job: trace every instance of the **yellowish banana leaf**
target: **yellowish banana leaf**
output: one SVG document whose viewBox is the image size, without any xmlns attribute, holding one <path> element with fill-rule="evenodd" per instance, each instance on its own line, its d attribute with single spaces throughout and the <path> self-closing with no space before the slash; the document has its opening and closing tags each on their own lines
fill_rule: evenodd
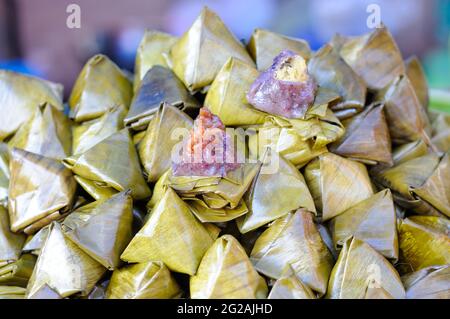
<svg viewBox="0 0 450 319">
<path fill-rule="evenodd" d="M 70 115 L 76 122 L 81 122 L 99 117 L 113 107 L 119 105 L 128 108 L 132 97 L 132 85 L 126 75 L 106 56 L 99 54 L 91 58 L 84 66 L 75 83 L 69 99 Z"/>
<path fill-rule="evenodd" d="M 158 260 L 162 261 L 171 270 L 192 275 L 196 273 L 199 264 L 205 252 L 212 244 L 215 239 L 208 231 L 192 214 L 187 204 L 183 202 L 171 188 L 168 188 L 164 195 L 154 209 L 153 209 L 149 218 L 143 227 L 131 241 L 121 256 L 121 259 L 127 262 L 137 262 L 141 263 Z M 179 234 L 183 234 L 182 238 Z"/>
<path fill-rule="evenodd" d="M 330 229 L 332 233 L 333 241 L 336 248 L 341 248 L 349 237 L 354 237 L 365 242 L 384 256 L 395 261 L 398 259 L 398 242 L 396 221 L 397 219 L 392 196 L 389 188 L 379 192 L 365 200 L 358 203 L 332 219 L 329 224 Z"/>
<path fill-rule="evenodd" d="M 119 105 L 111 108 L 99 118 L 79 123 L 73 127 L 73 149 L 72 154 L 82 154 L 95 145 L 109 136 L 124 128 L 123 120 L 127 111 L 123 105 Z"/>
<path fill-rule="evenodd" d="M 316 299 L 316 296 L 310 288 L 306 285 L 295 275 L 291 274 L 290 276 L 283 277 L 277 280 L 273 286 L 269 294 L 268 299 Z"/>
<path fill-rule="evenodd" d="M 429 140 L 431 137 L 431 127 L 425 110 L 420 103 L 418 98 L 410 81 L 407 76 L 399 76 L 394 80 L 383 90 L 377 93 L 376 100 L 384 102 L 386 108 L 384 108 L 392 142 L 398 144 L 403 144 L 415 141 L 418 139 L 422 139 L 429 144 Z"/>
<path fill-rule="evenodd" d="M 402 273 L 406 273 L 414 271 L 418 271 L 427 267 L 445 265 L 450 264 L 450 223 L 447 218 L 443 218 L 432 216 L 412 216 L 402 221 L 399 226 L 399 238 L 400 256 L 399 269 Z"/>
<path fill-rule="evenodd" d="M 384 104 L 372 104 L 361 113 L 344 122 L 346 129 L 345 135 L 340 139 L 330 146 L 330 151 L 334 153 L 366 164 L 373 165 L 380 164 L 389 165 L 393 165 L 391 150 L 391 142 L 389 132 L 384 113 Z"/>
<path fill-rule="evenodd" d="M 245 233 L 258 228 L 299 208 L 304 208 L 311 212 L 316 213 L 313 199 L 306 184 L 305 180 L 301 173 L 289 162 L 280 155 L 272 151 L 268 151 L 263 159 L 263 163 L 250 188 L 246 195 L 245 200 L 249 209 L 248 213 L 237 220 L 237 224 L 241 233 Z"/>
<path fill-rule="evenodd" d="M 24 254 L 17 261 L 8 264 L 0 268 L 0 285 L 15 286 L 26 287 L 35 265 L 36 261 L 36 256 L 29 254 Z"/>
<path fill-rule="evenodd" d="M 64 114 L 64 113 L 48 103 L 39 105 L 36 109 L 34 116 L 20 127 L 8 143 L 9 148 L 19 148 L 34 153 L 59 160 L 71 155 L 72 143 L 71 122 Z"/>
<path fill-rule="evenodd" d="M 431 139 L 431 143 L 436 147 L 438 151 L 443 152 L 449 152 L 450 150 L 450 128 L 436 135 Z"/>
<path fill-rule="evenodd" d="M 28 234 L 33 233 L 60 217 L 69 211 L 74 201 L 76 188 L 76 182 L 70 170 L 65 168 L 59 161 L 22 150 L 14 148 L 11 152 L 11 160 L 10 164 L 11 176 L 8 199 L 11 230 L 15 232 L 24 230 Z"/>
<path fill-rule="evenodd" d="M 81 299 L 106 299 L 106 290 L 109 284 L 110 280 L 104 278 L 98 282 L 87 296 L 81 297 Z"/>
<path fill-rule="evenodd" d="M 193 120 L 184 112 L 169 104 L 165 103 L 159 107 L 154 119 L 150 123 L 142 140 L 139 145 L 139 155 L 147 176 L 147 180 L 151 182 L 156 182 L 167 170 L 171 168 L 172 156 L 175 146 L 181 142 L 180 138 L 184 137 L 181 133 L 189 133 L 193 126 Z"/>
<path fill-rule="evenodd" d="M 294 128 L 290 127 L 280 127 L 271 122 L 266 122 L 264 125 L 254 130 L 254 134 L 249 134 L 248 146 L 250 153 L 256 156 L 263 153 L 268 146 L 281 155 L 299 169 L 316 157 L 328 151 L 326 146 L 314 150 L 314 141 L 311 139 L 304 141 Z"/>
<path fill-rule="evenodd" d="M 449 154 L 439 155 L 435 153 L 431 153 L 421 157 L 415 158 L 383 171 L 374 176 L 375 180 L 379 185 L 390 188 L 393 192 L 394 198 L 399 205 L 412 210 L 419 214 L 434 215 L 439 216 L 444 215 L 450 218 L 450 167 Z"/>
<path fill-rule="evenodd" d="M 256 28 L 253 32 L 248 44 L 247 48 L 256 63 L 258 71 L 262 71 L 268 69 L 272 64 L 274 58 L 282 51 L 287 49 L 301 56 L 306 60 L 309 60 L 311 56 L 311 50 L 308 43 L 304 40 L 279 34 L 263 29 Z"/>
<path fill-rule="evenodd" d="M 433 266 L 422 269 L 413 273 L 408 274 L 402 277 L 402 281 L 406 290 L 406 299 L 450 299 L 450 265 L 445 265 L 443 266 Z"/>
<path fill-rule="evenodd" d="M 234 237 L 230 235 L 224 235 L 216 240 L 205 254 L 200 264 L 197 274 L 190 279 L 190 290 L 191 298 L 196 299 L 263 299 L 267 297 L 268 291 L 267 285 L 263 277 L 258 274 L 249 259 L 244 249 Z"/>
<path fill-rule="evenodd" d="M 166 59 L 163 55 L 168 53 L 173 44 L 176 42 L 177 38 L 166 33 L 154 30 L 146 30 L 137 50 L 136 55 L 134 73 L 134 93 L 138 90 L 141 82 L 148 70 L 149 70 L 155 65 L 167 67 Z"/>
<path fill-rule="evenodd" d="M 118 192 L 125 191 L 131 188 L 131 193 L 134 199 L 143 199 L 150 196 L 151 192 L 142 174 L 138 156 L 130 135 L 128 129 L 124 129 L 106 138 L 83 153 L 64 159 L 64 164 L 73 171 L 75 175 L 90 182 L 90 186 L 100 187 L 103 193 L 105 188 Z M 85 191 L 91 191 L 93 198 L 101 197 L 92 192 L 91 188 L 86 186 Z M 84 183 L 80 185 L 84 186 Z"/>
<path fill-rule="evenodd" d="M 318 85 L 331 90 L 337 93 L 342 97 L 342 101 L 332 106 L 331 108 L 337 117 L 341 119 L 349 118 L 363 110 L 365 104 L 367 87 L 364 82 L 341 57 L 336 49 L 331 45 L 327 44 L 318 51 L 313 57 L 309 63 L 308 68 L 309 72 L 315 79 Z"/>
<path fill-rule="evenodd" d="M 9 165 L 10 152 L 6 143 L 0 142 L 0 206 L 7 207 L 8 193 L 10 174 Z"/>
<path fill-rule="evenodd" d="M 390 32 L 384 27 L 375 29 L 371 33 L 343 40 L 343 43 L 338 48 L 342 57 L 365 82 L 368 87 L 373 90 L 379 90 L 383 88 L 400 75 L 405 73 L 405 69 L 401 53 Z"/>
<path fill-rule="evenodd" d="M 344 127 L 337 117 L 333 113 L 330 109 L 326 109 L 326 112 L 324 116 L 313 117 L 306 120 L 294 119 L 290 119 L 289 123 L 303 141 L 307 141 L 308 140 L 313 141 L 313 150 L 318 150 L 322 149 L 327 145 L 337 140 L 343 136 L 345 132 Z"/>
<path fill-rule="evenodd" d="M 63 111 L 63 86 L 59 84 L 5 70 L 0 70 L 0 112 L 2 115 L 0 119 L 0 141 L 4 140 L 15 133 L 20 127 L 32 117 L 40 104 L 48 102 L 59 110 Z"/>
<path fill-rule="evenodd" d="M 248 209 L 246 204 L 242 199 L 258 172 L 261 164 L 244 163 L 233 171 L 227 173 L 225 177 L 213 177 L 205 176 L 201 177 L 193 176 L 173 176 L 170 172 L 167 178 L 169 186 L 175 189 L 180 195 L 189 205 L 192 211 L 201 222 L 224 222 L 232 220 L 247 213 Z"/>
<path fill-rule="evenodd" d="M 384 289 L 385 288 L 379 287 L 368 287 L 367 291 L 366 292 L 364 300 L 365 299 L 393 299 L 395 298 Z"/>
<path fill-rule="evenodd" d="M 92 258 L 110 270 L 116 269 L 120 264 L 120 255 L 128 244 L 132 237 L 133 207 L 133 202 L 131 197 L 128 192 L 121 192 L 105 200 L 99 201 L 83 206 L 70 214 L 62 223 L 62 228 L 64 235 L 68 238 L 87 254 Z"/>
<path fill-rule="evenodd" d="M 2 206 L 0 206 L 0 248 L 1 246 L 0 255 L 0 268 L 4 265 L 18 260 L 21 254 L 21 251 L 26 239 L 25 235 L 17 233 L 13 233 L 10 229 L 10 223 L 9 219 L 8 210 Z"/>
<path fill-rule="evenodd" d="M 431 140 L 432 144 L 441 152 L 448 152 L 450 149 L 450 114 L 441 112 L 434 111 L 430 113 L 430 119 L 432 122 L 432 131 L 433 136 Z"/>
<path fill-rule="evenodd" d="M 107 269 L 86 254 L 75 244 L 65 237 L 58 222 L 53 222 L 50 228 L 49 233 L 38 259 L 27 288 L 27 296 L 32 296 L 43 289 L 47 286 L 63 297 L 67 297 L 76 294 L 87 295 L 102 276 Z"/>
<path fill-rule="evenodd" d="M 393 150 L 393 161 L 395 165 L 399 165 L 412 159 L 426 155 L 428 152 L 428 148 L 423 140 L 419 140 L 412 142 L 399 146 Z"/>
<path fill-rule="evenodd" d="M 321 220 L 326 221 L 342 213 L 351 207 L 373 195 L 373 189 L 366 167 L 362 164 L 339 156 L 331 153 L 326 153 L 321 155 L 305 167 L 305 178 L 312 195 Z"/>
<path fill-rule="evenodd" d="M 177 77 L 170 69 L 158 65 L 152 67 L 146 74 L 142 81 L 141 85 L 133 99 L 128 113 L 124 121 L 125 125 L 132 128 L 136 131 L 145 130 L 149 124 L 150 121 L 155 115 L 162 104 L 166 103 L 189 113 L 192 113 L 195 109 L 199 108 L 199 104 L 188 91 Z"/>
<path fill-rule="evenodd" d="M 367 289 L 381 288 L 395 299 L 401 299 L 405 298 L 405 291 L 399 275 L 393 266 L 381 255 L 369 245 L 359 239 L 353 238 L 349 238 L 346 242 L 332 271 L 329 283 L 326 297 L 330 299 L 365 299 Z"/>
<path fill-rule="evenodd" d="M 34 234 L 28 237 L 26 242 L 22 249 L 22 252 L 26 253 L 30 253 L 35 255 L 39 255 L 42 248 L 47 238 L 49 233 L 50 225 L 47 225 Z"/>
<path fill-rule="evenodd" d="M 426 109 L 428 109 L 429 101 L 429 90 L 425 73 L 420 61 L 416 56 L 412 56 L 407 60 L 405 62 L 406 70 L 406 74 L 411 82 L 411 83 L 422 106 Z"/>
<path fill-rule="evenodd" d="M 25 293 L 26 293 L 26 289 L 22 287 L 8 286 L 0 286 L 0 300 L 3 299 L 24 299 Z"/>
<path fill-rule="evenodd" d="M 182 295 L 182 291 L 174 279 L 169 270 L 161 261 L 150 261 L 148 262 L 128 265 L 114 271 L 109 285 L 106 292 L 106 298 L 111 299 L 165 299 L 178 298 Z"/>
<path fill-rule="evenodd" d="M 279 279 L 292 268 L 293 272 L 302 282 L 321 295 L 325 294 L 330 273 L 333 266 L 333 258 L 322 239 L 313 221 L 313 214 L 305 210 L 301 209 L 276 220 L 262 234 L 256 242 L 251 253 L 250 258 L 256 269 L 259 272 L 271 278 Z"/>
<path fill-rule="evenodd" d="M 249 125 L 262 124 L 267 114 L 256 109 L 248 103 L 246 96 L 248 90 L 259 74 L 252 63 L 251 65 L 231 56 L 223 66 L 218 73 L 211 85 L 209 89 L 204 102 L 204 106 L 221 119 L 224 125 L 229 126 Z"/>
<path fill-rule="evenodd" d="M 170 57 L 172 68 L 175 73 L 183 82 L 187 88 L 191 91 L 197 90 L 209 85 L 214 79 L 221 68 L 230 57 L 234 57 L 251 64 L 254 63 L 244 47 L 234 35 L 230 32 L 222 21 L 216 14 L 205 7 L 189 29 L 183 35 L 173 46 L 170 51 Z"/>
</svg>

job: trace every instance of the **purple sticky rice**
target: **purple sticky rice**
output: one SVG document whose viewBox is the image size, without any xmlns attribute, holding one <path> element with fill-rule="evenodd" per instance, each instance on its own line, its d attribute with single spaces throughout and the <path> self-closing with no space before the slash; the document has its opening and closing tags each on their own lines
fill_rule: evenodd
<svg viewBox="0 0 450 319">
<path fill-rule="evenodd" d="M 314 101 L 317 86 L 314 80 L 308 75 L 307 80 L 303 82 L 284 81 L 280 80 L 275 77 L 276 71 L 280 69 L 284 62 L 288 59 L 296 56 L 295 53 L 289 50 L 283 50 L 274 60 L 272 66 L 261 74 L 252 85 L 247 95 L 248 102 L 256 108 L 262 111 L 272 114 L 282 116 L 288 118 L 303 118 L 308 109 Z"/>
</svg>

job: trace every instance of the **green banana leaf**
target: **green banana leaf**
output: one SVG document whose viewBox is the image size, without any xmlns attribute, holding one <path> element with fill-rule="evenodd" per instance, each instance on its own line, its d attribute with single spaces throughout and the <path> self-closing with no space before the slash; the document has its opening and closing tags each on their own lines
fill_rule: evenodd
<svg viewBox="0 0 450 319">
<path fill-rule="evenodd" d="M 18 233 L 13 233 L 10 229 L 10 222 L 7 208 L 0 206 L 0 248 L 1 246 L 0 255 L 0 267 L 6 264 L 17 261 L 21 255 L 21 251 L 26 239 L 25 235 Z"/>
<path fill-rule="evenodd" d="M 15 286 L 26 287 L 35 265 L 36 261 L 36 256 L 29 254 L 24 254 L 16 261 L 8 264 L 4 266 L 0 267 L 0 285 Z"/>
</svg>

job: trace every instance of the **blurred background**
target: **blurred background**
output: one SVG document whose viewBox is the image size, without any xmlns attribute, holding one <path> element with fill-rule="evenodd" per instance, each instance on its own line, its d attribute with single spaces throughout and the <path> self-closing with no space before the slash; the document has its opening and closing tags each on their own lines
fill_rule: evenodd
<svg viewBox="0 0 450 319">
<path fill-rule="evenodd" d="M 238 38 L 247 41 L 255 27 L 265 28 L 291 36 L 303 38 L 310 42 L 312 48 L 317 49 L 326 42 L 337 32 L 347 35 L 358 35 L 370 31 L 366 22 L 369 15 L 366 8 L 371 4 L 379 5 L 381 18 L 396 38 L 405 58 L 415 54 L 422 60 L 431 88 L 450 89 L 450 0 L 244 0 L 129 0 L 125 1 L 115 0 L 0 0 L 0 67 L 36 75 L 64 84 L 66 97 L 80 70 L 88 58 L 97 53 L 105 53 L 121 67 L 133 71 L 135 53 L 145 28 L 158 29 L 180 36 L 192 23 L 205 4 L 217 12 Z M 70 29 L 65 23 L 69 15 L 66 11 L 68 5 L 73 3 L 80 7 L 81 28 Z"/>
</svg>

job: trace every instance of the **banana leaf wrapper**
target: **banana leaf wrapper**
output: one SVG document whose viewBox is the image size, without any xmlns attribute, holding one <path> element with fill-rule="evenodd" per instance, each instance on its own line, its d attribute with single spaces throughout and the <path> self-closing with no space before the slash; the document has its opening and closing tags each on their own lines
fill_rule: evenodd
<svg viewBox="0 0 450 319">
<path fill-rule="evenodd" d="M 118 105 L 128 108 L 130 104 L 132 96 L 132 84 L 124 73 L 106 56 L 99 54 L 91 58 L 84 66 L 75 83 L 68 101 L 70 108 L 70 116 L 76 122 L 81 122 L 93 119 L 101 116 L 111 108 Z"/>
<path fill-rule="evenodd" d="M 339 54 L 337 50 L 334 49 L 332 45 L 327 44 L 318 51 L 309 62 L 308 67 L 309 72 L 315 79 L 318 85 L 331 90 L 339 94 L 343 98 L 340 102 L 332 106 L 331 108 L 336 116 L 341 119 L 349 118 L 362 111 L 365 105 L 367 88 L 364 82 L 343 59 Z"/>
<path fill-rule="evenodd" d="M 345 134 L 345 128 L 339 120 L 330 109 L 327 109 L 325 115 L 322 117 L 313 117 L 307 120 L 301 120 L 297 119 L 289 120 L 290 124 L 297 134 L 305 141 L 312 141 L 312 150 L 318 150 L 322 149 L 327 145 L 338 140 L 340 138 Z"/>
<path fill-rule="evenodd" d="M 54 300 L 63 299 L 63 297 L 53 289 L 51 288 L 46 284 L 42 286 L 32 294 L 30 294 L 26 295 L 26 299 L 35 299 Z"/>
<path fill-rule="evenodd" d="M 1 246 L 0 255 L 0 268 L 4 265 L 18 260 L 21 254 L 21 251 L 26 239 L 25 235 L 17 233 L 13 233 L 10 229 L 10 221 L 7 209 L 1 206 L 0 207 L 0 248 Z"/>
<path fill-rule="evenodd" d="M 408 161 L 412 159 L 420 157 L 426 155 L 428 152 L 428 148 L 423 140 L 419 140 L 412 142 L 399 146 L 394 149 L 392 154 L 394 165 L 398 165 Z"/>
<path fill-rule="evenodd" d="M 256 229 L 274 220 L 282 217 L 300 208 L 304 208 L 311 212 L 316 213 L 314 202 L 303 176 L 293 165 L 276 152 L 271 151 L 266 153 L 260 170 L 256 176 L 245 197 L 249 212 L 237 220 L 237 224 L 240 232 L 244 234 L 248 232 Z"/>
<path fill-rule="evenodd" d="M 384 27 L 375 29 L 372 33 L 346 39 L 341 38 L 341 43 L 336 46 L 336 39 L 334 46 L 338 49 L 340 54 L 345 61 L 365 82 L 368 88 L 372 90 L 379 90 L 383 88 L 400 75 L 405 73 L 405 68 L 401 53 L 390 32 Z"/>
<path fill-rule="evenodd" d="M 316 299 L 316 296 L 312 290 L 305 284 L 295 275 L 291 275 L 289 276 L 280 278 L 276 281 L 271 290 L 269 294 L 268 299 Z"/>
<path fill-rule="evenodd" d="M 434 136 L 431 140 L 432 145 L 434 145 L 438 151 L 443 152 L 449 152 L 450 150 L 450 129 L 448 129 Z"/>
<path fill-rule="evenodd" d="M 206 251 L 213 243 L 215 239 L 209 231 L 193 216 L 188 205 L 180 199 L 176 193 L 169 187 L 164 195 L 156 206 L 152 211 L 150 216 L 143 227 L 134 237 L 121 255 L 121 259 L 127 262 L 132 263 L 136 262 L 141 263 L 158 260 L 162 261 L 170 270 L 191 275 L 195 274 L 202 257 Z M 179 234 L 183 234 L 182 238 Z"/>
<path fill-rule="evenodd" d="M 122 192 L 112 196 L 106 200 L 93 202 L 93 203 L 83 206 L 66 217 L 62 224 L 62 228 L 64 235 L 74 243 L 89 256 L 110 270 L 116 269 L 120 264 L 120 256 L 132 238 L 133 208 L 133 202 L 131 196 L 126 192 Z"/>
<path fill-rule="evenodd" d="M 73 139 L 72 154 L 77 155 L 85 152 L 106 138 L 124 128 L 123 121 L 127 111 L 124 106 L 120 105 L 111 108 L 98 118 L 80 123 L 79 123 L 73 127 Z"/>
<path fill-rule="evenodd" d="M 450 217 L 450 163 L 448 154 L 439 155 L 435 153 L 431 153 L 421 157 L 415 158 L 388 169 L 374 176 L 376 183 L 381 186 L 390 188 L 393 192 L 394 198 L 399 205 L 412 210 L 419 214 L 440 216 L 444 215 Z"/>
<path fill-rule="evenodd" d="M 165 103 L 159 107 L 154 119 L 150 123 L 142 140 L 139 145 L 138 149 L 140 158 L 143 165 L 149 182 L 156 182 L 167 170 L 171 168 L 172 154 L 175 146 L 181 142 L 180 138 L 174 130 L 178 130 L 182 133 L 190 132 L 193 126 L 193 121 L 189 116 L 174 106 Z"/>
<path fill-rule="evenodd" d="M 42 248 L 49 233 L 50 225 L 41 228 L 41 229 L 33 235 L 29 236 L 22 249 L 23 254 L 24 253 L 30 253 L 35 255 L 39 255 Z"/>
<path fill-rule="evenodd" d="M 405 62 L 406 74 L 410 80 L 413 87 L 420 102 L 424 109 L 428 110 L 429 102 L 429 90 L 425 72 L 419 60 L 416 56 L 412 56 L 407 60 Z"/>
<path fill-rule="evenodd" d="M 40 104 L 48 102 L 59 110 L 63 111 L 63 86 L 59 84 L 5 70 L 0 70 L 0 105 L 0 111 L 2 115 L 0 122 L 0 142 L 4 140 L 15 133 L 18 129 L 32 117 Z"/>
<path fill-rule="evenodd" d="M 258 154 L 263 154 L 264 150 L 269 147 L 281 155 L 295 166 L 301 168 L 313 159 L 322 154 L 328 152 L 328 150 L 326 146 L 316 149 L 314 149 L 314 139 L 304 140 L 302 138 L 293 127 L 281 127 L 269 121 L 262 126 L 254 130 L 254 134 L 249 135 L 249 140 L 248 144 L 250 152 L 254 157 Z"/>
<path fill-rule="evenodd" d="M 160 66 L 153 66 L 147 73 L 143 79 L 140 87 L 136 93 L 131 104 L 130 109 L 124 121 L 125 125 L 136 131 L 145 130 L 149 124 L 150 120 L 154 117 L 162 104 L 166 103 L 182 110 L 188 113 L 193 113 L 194 110 L 199 108 L 199 103 L 190 94 L 183 84 L 170 69 Z"/>
<path fill-rule="evenodd" d="M 344 136 L 330 146 L 330 151 L 338 155 L 343 156 L 370 165 L 382 164 L 390 166 L 393 166 L 391 143 L 388 127 L 383 110 L 384 104 L 373 104 L 361 113 L 344 122 L 346 129 Z"/>
<path fill-rule="evenodd" d="M 19 128 L 14 136 L 9 140 L 8 145 L 11 149 L 15 147 L 44 156 L 60 160 L 70 155 L 72 148 L 72 142 L 71 123 L 69 119 L 65 116 L 63 112 L 49 104 L 45 103 L 37 107 L 33 117 Z"/>
<path fill-rule="evenodd" d="M 298 210 L 297 212 L 289 214 L 273 222 L 263 233 L 256 242 L 251 253 L 250 258 L 257 271 L 270 278 L 279 279 L 290 269 L 305 284 L 320 295 L 325 294 L 330 273 L 333 267 L 334 260 L 323 240 L 313 221 L 313 214 L 305 210 Z"/>
<path fill-rule="evenodd" d="M 190 288 L 191 298 L 196 299 L 266 299 L 268 292 L 267 285 L 263 277 L 255 270 L 244 249 L 234 237 L 230 235 L 224 235 L 216 240 L 204 255 L 196 275 L 191 277 L 190 282 Z"/>
<path fill-rule="evenodd" d="M 403 144 L 415 141 L 422 138 L 428 145 L 431 137 L 431 129 L 428 117 L 418 98 L 410 81 L 407 76 L 400 76 L 394 80 L 385 89 L 378 92 L 375 98 L 378 101 L 383 101 L 385 105 L 384 109 L 390 132 L 391 139 L 394 144 Z"/>
<path fill-rule="evenodd" d="M 448 152 L 450 149 L 450 115 L 446 113 L 434 111 L 430 113 L 430 119 L 432 122 L 432 137 L 431 142 L 439 151 L 444 152 Z"/>
<path fill-rule="evenodd" d="M 8 148 L 7 144 L 0 142 L 0 206 L 7 207 L 8 195 L 9 181 L 10 177 L 9 164 L 10 152 Z"/>
<path fill-rule="evenodd" d="M 328 287 L 326 298 L 331 299 L 365 299 L 367 289 L 378 289 L 382 288 L 386 293 L 397 299 L 405 299 L 405 291 L 399 275 L 393 266 L 381 255 L 369 245 L 363 241 L 355 238 L 349 238 L 346 242 L 332 271 Z"/>
<path fill-rule="evenodd" d="M 36 256 L 29 254 L 24 254 L 17 261 L 8 264 L 0 268 L 0 285 L 26 287 L 35 265 L 36 261 Z"/>
<path fill-rule="evenodd" d="M 243 197 L 250 186 L 253 180 L 258 173 L 261 164 L 244 163 L 234 171 L 228 172 L 225 177 L 195 176 L 173 176 L 170 172 L 167 178 L 168 182 L 168 186 L 176 190 L 180 195 L 189 205 L 192 211 L 201 222 L 226 222 L 237 218 L 247 213 L 248 209 Z"/>
<path fill-rule="evenodd" d="M 254 63 L 244 47 L 234 35 L 230 32 L 222 21 L 216 14 L 205 7 L 199 16 L 192 25 L 172 47 L 169 54 L 172 69 L 190 91 L 195 91 L 210 85 L 221 68 L 230 57 L 234 57 L 250 64 Z"/>
<path fill-rule="evenodd" d="M 341 214 L 331 219 L 329 226 L 332 233 L 333 241 L 336 249 L 341 248 L 345 243 L 348 238 L 353 237 L 363 241 L 368 244 L 378 252 L 387 258 L 396 261 L 398 258 L 398 245 L 397 226 L 396 222 L 397 218 L 393 201 L 392 195 L 389 188 L 379 192 L 365 200 L 358 203 Z"/>
<path fill-rule="evenodd" d="M 366 167 L 362 164 L 339 156 L 331 153 L 326 153 L 321 155 L 306 166 L 304 174 L 307 183 L 312 195 L 321 220 L 326 221 L 341 214 L 351 207 L 373 195 L 373 189 Z"/>
<path fill-rule="evenodd" d="M 150 70 L 153 66 L 158 65 L 165 67 L 168 67 L 165 56 L 164 55 L 169 53 L 171 47 L 177 40 L 178 38 L 166 33 L 154 30 L 146 30 L 140 43 L 136 53 L 133 87 L 135 93 L 139 88 L 141 82 L 148 70 Z"/>
<path fill-rule="evenodd" d="M 393 299 L 395 298 L 384 289 L 385 288 L 379 287 L 368 287 L 367 291 L 366 292 L 364 300 L 365 299 Z"/>
<path fill-rule="evenodd" d="M 142 174 L 138 156 L 130 135 L 127 129 L 124 129 L 111 135 L 83 153 L 64 159 L 64 164 L 76 175 L 87 183 L 80 183 L 83 188 L 87 184 L 91 187 L 85 187 L 85 190 L 95 198 L 105 198 L 96 192 L 104 193 L 109 192 L 121 192 L 130 189 L 133 199 L 142 199 L 150 197 L 151 192 Z"/>
<path fill-rule="evenodd" d="M 286 36 L 263 29 L 255 29 L 249 41 L 247 48 L 256 64 L 258 71 L 262 71 L 268 69 L 272 64 L 273 59 L 282 51 L 286 49 L 292 51 L 307 60 L 311 59 L 311 50 L 307 41 L 300 39 Z"/>
<path fill-rule="evenodd" d="M 25 293 L 26 293 L 26 289 L 22 287 L 8 286 L 0 286 L 0 300 L 3 299 L 24 299 Z"/>
<path fill-rule="evenodd" d="M 433 266 L 421 269 L 421 270 L 402 276 L 402 281 L 406 290 L 406 299 L 450 299 L 450 265 L 445 265 L 443 266 Z"/>
<path fill-rule="evenodd" d="M 11 230 L 15 232 L 22 231 L 28 234 L 36 233 L 36 231 L 69 212 L 75 198 L 76 182 L 70 170 L 64 167 L 59 161 L 22 150 L 14 148 L 11 152 L 11 159 L 10 166 L 11 176 L 8 199 Z"/>
<path fill-rule="evenodd" d="M 248 89 L 256 79 L 259 74 L 255 67 L 236 58 L 232 57 L 223 65 L 211 85 L 205 98 L 204 105 L 222 120 L 223 124 L 227 126 L 237 126 L 262 124 L 267 114 L 256 109 L 248 103 L 246 96 Z"/>
<path fill-rule="evenodd" d="M 106 299 L 167 299 L 178 298 L 182 295 L 182 291 L 174 279 L 169 270 L 162 262 L 158 261 L 148 261 L 150 262 L 128 265 L 114 271 L 106 293 Z"/>
<path fill-rule="evenodd" d="M 443 218 L 432 216 L 412 216 L 400 222 L 399 229 L 399 242 L 400 252 L 399 271 L 404 274 L 413 271 L 417 271 L 432 266 L 438 266 L 450 264 L 450 223 L 447 218 Z"/>
<path fill-rule="evenodd" d="M 50 227 L 49 234 L 38 258 L 33 272 L 27 287 L 27 297 L 33 297 L 38 293 L 49 288 L 62 297 L 68 297 L 76 294 L 87 295 L 103 275 L 107 269 L 90 257 L 79 248 L 72 241 L 65 237 L 62 231 L 61 226 L 58 222 L 53 222 Z"/>
</svg>

